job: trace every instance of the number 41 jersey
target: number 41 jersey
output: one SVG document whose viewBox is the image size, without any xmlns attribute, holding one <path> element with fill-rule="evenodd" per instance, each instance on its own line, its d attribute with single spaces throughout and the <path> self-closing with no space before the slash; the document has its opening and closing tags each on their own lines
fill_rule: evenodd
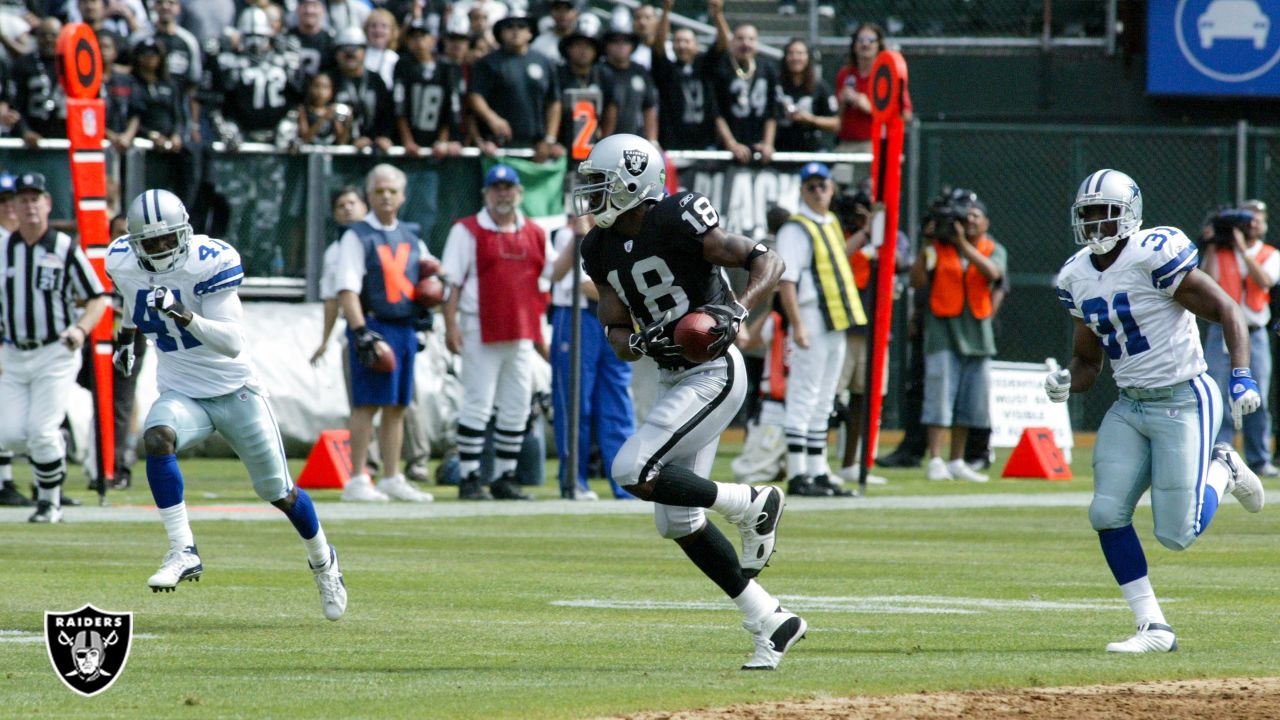
<svg viewBox="0 0 1280 720">
<path fill-rule="evenodd" d="M 1143 388 L 1166 386 L 1189 380 L 1207 370 L 1195 316 L 1172 297 L 1186 275 L 1198 266 L 1198 251 L 1183 232 L 1170 226 L 1139 230 L 1130 236 L 1113 265 L 1103 272 L 1095 269 L 1089 248 L 1082 249 L 1066 261 L 1057 278 L 1057 298 L 1074 317 L 1080 318 L 1095 334 L 1110 361 L 1117 386 Z"/>
<path fill-rule="evenodd" d="M 228 244 L 203 235 L 191 237 L 188 257 L 182 267 L 167 273 L 152 275 L 141 268 L 126 236 L 115 239 L 108 248 L 106 269 L 123 300 L 125 324 L 134 326 L 152 340 L 157 351 L 157 379 L 160 392 L 171 390 L 192 398 L 210 398 L 227 394 L 246 386 L 257 386 L 252 366 L 243 352 L 235 358 L 230 358 L 209 348 L 172 318 L 146 307 L 146 296 L 154 287 L 165 286 L 191 312 L 204 316 L 206 303 L 213 296 L 229 292 L 234 293 L 243 280 L 243 270 L 238 252 Z"/>
<path fill-rule="evenodd" d="M 719 222 L 719 216 L 708 198 L 695 192 L 683 192 L 662 199 L 648 211 L 638 234 L 631 239 L 610 228 L 595 228 L 583 239 L 581 252 L 587 273 L 597 285 L 607 283 L 618 295 L 641 326 L 647 326 L 671 313 L 665 334 L 673 333 L 676 321 L 691 310 L 703 305 L 727 303 L 732 295 L 722 269 L 703 258 L 703 239 Z"/>
</svg>

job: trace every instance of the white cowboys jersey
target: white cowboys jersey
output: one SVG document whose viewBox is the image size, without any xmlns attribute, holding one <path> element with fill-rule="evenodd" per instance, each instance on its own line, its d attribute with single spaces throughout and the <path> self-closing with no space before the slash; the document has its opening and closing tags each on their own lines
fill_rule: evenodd
<svg viewBox="0 0 1280 720">
<path fill-rule="evenodd" d="M 1074 317 L 1081 318 L 1096 335 L 1111 364 L 1117 386 L 1145 388 L 1166 386 L 1189 380 L 1207 370 L 1195 316 L 1172 298 L 1186 274 L 1198 266 L 1198 251 L 1183 232 L 1170 226 L 1139 230 L 1130 236 L 1114 264 L 1105 271 L 1098 271 L 1090 260 L 1091 250 L 1083 248 L 1066 261 L 1057 278 L 1057 298 Z"/>
<path fill-rule="evenodd" d="M 115 239 L 108 249 L 106 268 L 123 300 L 124 324 L 134 326 L 152 340 L 158 352 L 157 378 L 160 392 L 171 390 L 192 398 L 208 398 L 222 396 L 246 386 L 257 386 L 252 365 L 244 352 L 232 359 L 210 349 L 174 320 L 157 311 L 146 309 L 146 296 L 154 287 L 165 286 L 191 312 L 202 316 L 206 299 L 218 293 L 235 292 L 244 276 L 239 253 L 227 243 L 202 235 L 194 235 L 190 241 L 189 254 L 183 266 L 169 273 L 151 274 L 141 268 L 126 236 Z"/>
</svg>

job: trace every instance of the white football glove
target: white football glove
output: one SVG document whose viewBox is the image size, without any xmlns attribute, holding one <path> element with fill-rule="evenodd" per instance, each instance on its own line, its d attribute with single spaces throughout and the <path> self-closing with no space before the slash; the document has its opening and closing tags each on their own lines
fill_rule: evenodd
<svg viewBox="0 0 1280 720">
<path fill-rule="evenodd" d="M 1069 397 L 1071 389 L 1071 374 L 1069 369 L 1063 368 L 1047 375 L 1044 382 L 1044 386 L 1046 394 L 1051 401 L 1057 403 L 1065 402 Z"/>
<path fill-rule="evenodd" d="M 191 314 L 180 300 L 176 298 L 173 290 L 162 286 L 152 288 L 146 297 L 146 306 L 175 320 L 185 326 L 191 319 Z"/>
</svg>

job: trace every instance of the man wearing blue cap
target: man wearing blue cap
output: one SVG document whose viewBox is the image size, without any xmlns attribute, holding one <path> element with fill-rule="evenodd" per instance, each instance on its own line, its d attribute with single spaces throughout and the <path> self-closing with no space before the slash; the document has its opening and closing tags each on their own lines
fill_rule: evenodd
<svg viewBox="0 0 1280 720">
<path fill-rule="evenodd" d="M 522 185 L 517 172 L 506 164 L 496 164 L 487 171 L 483 186 L 484 209 L 455 223 L 449 234 L 442 260 L 442 271 L 451 289 L 444 307 L 447 346 L 452 353 L 465 354 L 461 378 L 464 394 L 458 422 L 458 444 L 461 476 L 459 495 L 463 500 L 528 499 L 516 478 L 516 469 L 529 416 L 534 348 L 546 358 L 541 322 L 546 302 L 539 281 L 551 277 L 554 254 L 544 230 L 521 214 Z M 496 409 L 494 478 L 487 491 L 479 475 L 486 425 Z"/>
<path fill-rule="evenodd" d="M 827 496 L 852 494 L 827 472 L 826 450 L 828 423 L 846 350 L 845 332 L 850 326 L 867 324 L 845 249 L 845 236 L 837 218 L 830 210 L 835 188 L 827 165 L 812 161 L 800 169 L 802 206 L 777 233 L 776 251 L 787 264 L 778 285 L 782 308 L 790 323 L 790 372 L 786 389 L 784 426 L 787 442 L 788 494 Z"/>
</svg>

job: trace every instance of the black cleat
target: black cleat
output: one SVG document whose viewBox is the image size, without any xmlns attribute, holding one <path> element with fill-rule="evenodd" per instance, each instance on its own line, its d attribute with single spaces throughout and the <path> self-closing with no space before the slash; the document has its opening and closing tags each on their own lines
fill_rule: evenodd
<svg viewBox="0 0 1280 720">
<path fill-rule="evenodd" d="M 508 472 L 496 479 L 490 486 L 490 491 L 494 499 L 501 500 L 533 500 L 533 496 L 523 492 L 513 472 Z"/>
<path fill-rule="evenodd" d="M 816 488 L 829 491 L 829 495 L 837 497 L 851 497 L 855 495 L 853 491 L 844 487 L 843 484 L 839 484 L 833 483 L 828 475 L 824 474 L 813 479 L 813 483 Z"/>
<path fill-rule="evenodd" d="M 830 497 L 834 493 L 828 488 L 820 487 L 816 485 L 813 479 L 802 475 L 797 475 L 789 480 L 787 494 L 791 496 L 814 497 Z"/>
<path fill-rule="evenodd" d="M 478 472 L 473 471 L 465 477 L 459 482 L 459 500 L 473 500 L 477 501 L 492 500 L 493 498 L 480 480 Z"/>
</svg>

